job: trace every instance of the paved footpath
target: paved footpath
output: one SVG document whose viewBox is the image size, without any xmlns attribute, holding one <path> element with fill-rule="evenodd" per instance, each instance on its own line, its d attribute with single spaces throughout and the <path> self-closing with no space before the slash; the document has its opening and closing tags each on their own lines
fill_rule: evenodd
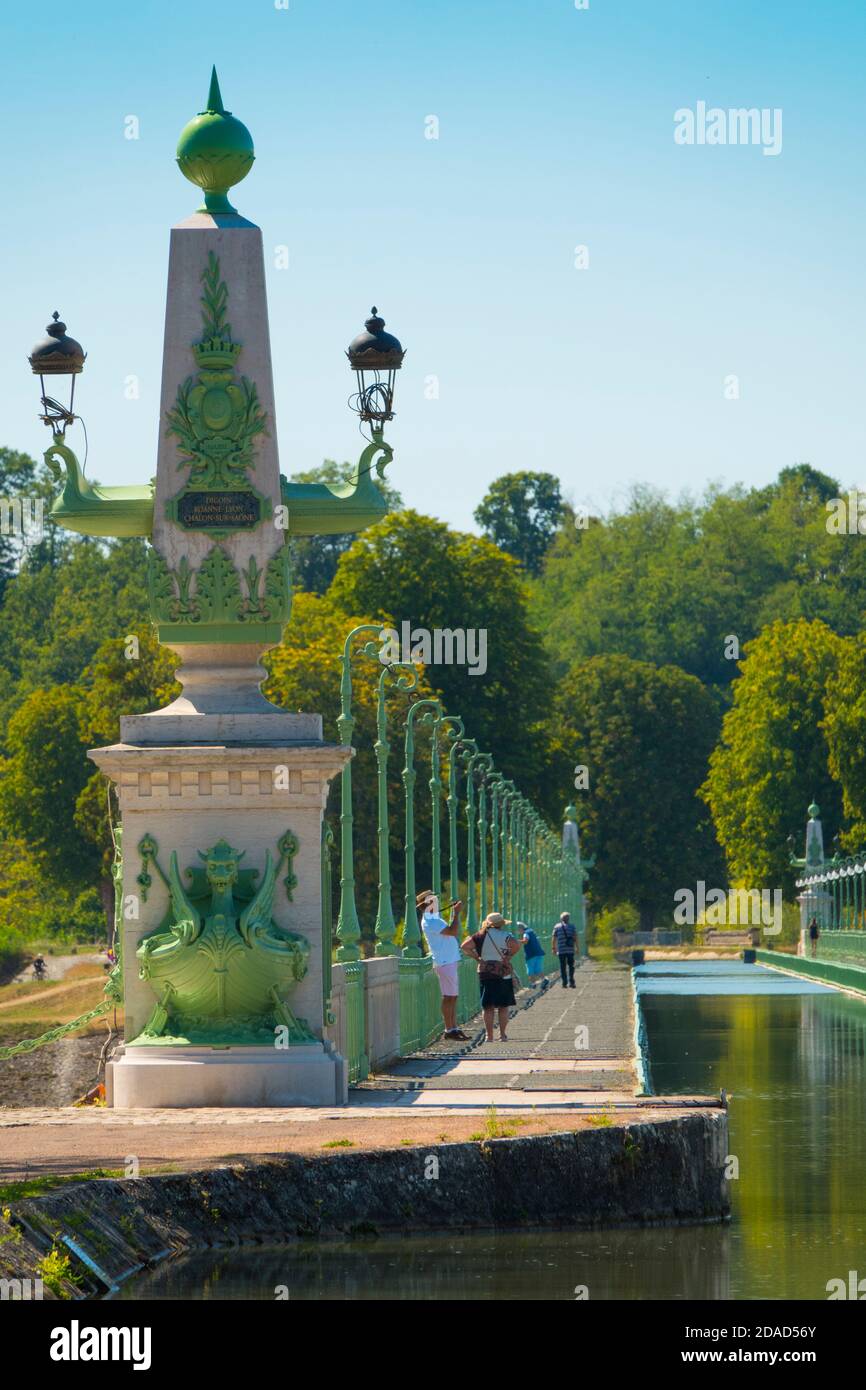
<svg viewBox="0 0 866 1390">
<path fill-rule="evenodd" d="M 630 971 L 620 965 L 604 966 L 585 960 L 576 973 L 575 988 L 563 988 L 558 978 L 549 977 L 545 987 L 521 990 L 508 1027 L 506 1041 L 487 1043 L 480 1014 L 464 1028 L 473 1037 L 470 1045 L 453 1045 L 444 1040 L 363 1083 L 352 1093 L 359 1103 L 371 1104 L 377 1095 L 381 1103 L 429 1106 L 462 1106 L 496 1103 L 497 1107 L 558 1106 L 633 1099 L 638 1084 L 633 1062 L 633 1025 Z"/>
</svg>

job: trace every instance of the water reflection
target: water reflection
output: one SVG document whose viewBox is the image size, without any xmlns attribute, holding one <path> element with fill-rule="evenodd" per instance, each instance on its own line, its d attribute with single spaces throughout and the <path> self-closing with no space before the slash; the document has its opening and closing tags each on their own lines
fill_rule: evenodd
<svg viewBox="0 0 866 1390">
<path fill-rule="evenodd" d="M 731 1296 L 727 1284 L 729 1227 L 706 1226 L 645 1231 L 567 1232 L 540 1231 L 515 1235 L 498 1234 L 393 1238 L 227 1252 L 185 1259 L 138 1280 L 120 1296 L 157 1299 L 274 1299 L 281 1286 L 292 1300 L 449 1300 L 453 1299 L 574 1300 L 583 1287 L 593 1299 L 640 1299 L 649 1295 L 671 1299 L 724 1299 Z"/>
</svg>

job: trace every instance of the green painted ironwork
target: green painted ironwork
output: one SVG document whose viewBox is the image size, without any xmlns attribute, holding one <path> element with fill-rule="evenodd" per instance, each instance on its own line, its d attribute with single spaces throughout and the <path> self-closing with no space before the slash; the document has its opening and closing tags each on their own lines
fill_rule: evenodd
<svg viewBox="0 0 866 1390">
<path fill-rule="evenodd" d="M 466 766 L 466 813 L 467 835 L 466 878 L 466 927 L 467 935 L 472 935 L 478 930 L 479 924 L 476 903 L 476 862 L 475 851 L 476 829 L 476 806 L 474 772 L 475 764 L 480 755 L 477 744 L 472 738 L 463 738 L 461 756 Z"/>
<path fill-rule="evenodd" d="M 457 760 L 462 750 L 462 740 L 464 733 L 463 721 L 456 716 L 451 717 L 460 730 L 450 746 L 448 760 L 448 795 L 447 800 L 449 828 L 449 863 L 450 895 L 452 900 L 457 900 L 459 896 L 458 818 L 459 801 Z M 464 929 L 466 920 L 464 915 L 461 919 Z"/>
<path fill-rule="evenodd" d="M 478 863 L 480 894 L 480 921 L 484 921 L 488 914 L 487 838 L 488 829 L 487 816 L 487 778 L 492 767 L 492 756 L 486 753 L 479 756 L 478 763 L 479 780 L 478 807 L 479 859 Z"/>
<path fill-rule="evenodd" d="M 94 1019 L 108 1012 L 114 1005 L 114 999 L 106 999 L 89 1012 L 66 1024 L 54 1028 L 33 1039 L 27 1039 L 5 1047 L 0 1047 L 0 1061 L 8 1060 L 16 1056 L 25 1054 L 62 1039 L 78 1030 Z"/>
<path fill-rule="evenodd" d="M 340 944 L 337 951 L 337 958 L 341 963 L 360 959 L 359 944 L 361 933 L 356 904 L 354 866 L 352 784 L 352 759 L 348 758 L 341 772 L 340 906 L 336 934 Z M 375 643 L 368 641 L 358 650 L 352 650 L 357 638 L 380 632 L 380 626 L 375 624 L 362 624 L 352 630 L 346 637 L 341 658 L 341 708 L 337 723 L 340 740 L 343 745 L 351 746 L 355 720 L 352 711 L 352 663 L 361 655 L 378 655 L 378 649 Z"/>
<path fill-rule="evenodd" d="M 322 938 L 321 946 L 322 972 L 323 1019 L 326 1028 L 334 1024 L 335 1017 L 331 1008 L 333 956 L 333 878 L 332 855 L 335 839 L 332 827 L 323 819 L 321 839 L 321 882 Z"/>
<path fill-rule="evenodd" d="M 403 956 L 412 959 L 421 957 L 421 935 L 415 901 L 417 892 L 415 862 L 414 790 L 417 775 L 414 767 L 415 727 L 416 721 L 432 724 L 437 714 L 441 714 L 441 704 L 437 699 L 427 698 L 415 702 L 410 706 L 405 723 L 405 757 L 402 778 L 404 789 L 405 819 L 404 850 L 405 880 L 405 895 L 403 945 Z"/>
<path fill-rule="evenodd" d="M 353 1085 L 366 1078 L 369 1072 L 369 1062 L 366 1043 L 365 996 L 364 967 L 362 961 L 347 962 L 344 967 L 344 1011 L 345 1043 L 349 1082 Z"/>
<path fill-rule="evenodd" d="M 377 738 L 374 748 L 377 766 L 377 833 L 379 869 L 377 911 L 374 932 L 376 939 L 375 954 L 380 957 L 400 954 L 396 941 L 396 924 L 393 913 L 390 862 L 390 823 L 387 776 L 390 745 L 387 735 L 386 681 L 399 670 L 395 688 L 402 693 L 409 693 L 417 688 L 417 671 L 413 666 L 402 663 L 392 663 L 384 666 L 378 680 L 377 699 Z"/>
<path fill-rule="evenodd" d="M 499 899 L 502 905 L 500 909 L 506 917 L 512 915 L 512 904 L 509 883 L 509 831 L 511 811 L 514 797 L 518 794 L 513 782 L 505 778 L 501 785 L 501 815 L 500 838 L 501 873 Z"/>
<path fill-rule="evenodd" d="M 294 1016 L 284 994 L 305 976 L 310 946 L 305 936 L 281 928 L 271 919 L 277 878 L 285 857 L 285 846 L 295 838 L 288 831 L 280 840 L 276 859 L 267 851 L 258 887 L 259 870 L 239 867 L 244 856 L 222 839 L 206 852 L 198 851 L 204 866 L 186 869 L 187 886 L 182 881 L 176 851 L 172 851 L 168 873 L 164 872 L 154 851 L 152 862 L 169 893 L 171 908 L 162 924 L 139 941 L 136 952 L 140 975 L 153 989 L 157 1001 L 141 1035 L 126 1045 L 141 1046 L 153 1043 L 228 1045 L 251 1045 L 274 1039 L 275 1028 L 284 1027 L 289 1044 L 307 1042 L 313 1037 L 305 1021 Z"/>
<path fill-rule="evenodd" d="M 227 535 L 226 527 L 204 520 L 198 526 L 183 521 L 178 504 L 192 491 L 210 493 L 243 492 L 251 501 L 248 525 L 256 525 L 271 515 L 270 502 L 254 490 L 247 475 L 254 462 L 254 441 L 259 434 L 267 433 L 267 417 L 260 403 L 256 385 L 245 376 L 235 380 L 235 368 L 243 346 L 233 339 L 232 328 L 226 317 L 229 289 L 221 276 L 219 258 L 210 250 L 202 274 L 202 339 L 192 344 L 191 351 L 199 370 L 197 377 L 188 377 L 179 386 L 173 407 L 166 414 L 166 433 L 176 438 L 181 452 L 179 467 L 190 469 L 185 487 L 166 503 L 166 513 L 175 524 L 221 536 Z"/>
</svg>

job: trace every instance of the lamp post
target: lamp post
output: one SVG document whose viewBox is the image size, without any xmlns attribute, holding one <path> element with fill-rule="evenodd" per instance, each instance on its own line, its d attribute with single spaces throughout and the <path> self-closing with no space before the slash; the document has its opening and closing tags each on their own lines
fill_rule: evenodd
<svg viewBox="0 0 866 1390">
<path fill-rule="evenodd" d="M 405 831 L 404 842 L 405 864 L 405 903 L 403 956 L 407 958 L 421 958 L 420 931 L 417 917 L 416 904 L 414 809 L 414 788 L 416 777 L 414 765 L 414 736 L 415 722 L 419 712 L 423 710 L 422 719 L 432 721 L 434 717 L 433 711 L 442 712 L 440 702 L 432 697 L 418 701 L 411 705 L 405 723 L 405 763 L 402 775 L 405 792 Z"/>
<path fill-rule="evenodd" d="M 390 745 L 387 736 L 387 715 L 385 699 L 386 680 L 397 671 L 402 671 L 396 682 L 396 690 L 407 693 L 417 688 L 417 672 L 414 666 L 401 663 L 393 663 L 385 666 L 379 678 L 377 697 L 377 740 L 374 748 L 377 765 L 378 846 L 379 873 L 377 914 L 374 931 L 377 943 L 375 949 L 375 956 L 397 955 L 400 951 L 395 942 L 396 928 L 391 901 L 390 842 L 387 772 Z"/>
<path fill-rule="evenodd" d="M 341 852 L 340 905 L 336 934 L 340 943 L 336 956 L 341 963 L 360 960 L 359 942 L 361 933 L 356 906 L 353 849 L 352 762 L 350 757 L 344 764 L 341 775 Z M 355 720 L 352 711 L 352 662 L 360 655 L 376 656 L 379 650 L 374 642 L 368 641 L 356 651 L 352 650 L 354 639 L 369 634 L 380 634 L 380 625 L 362 624 L 352 630 L 346 637 L 341 662 L 341 712 L 337 722 L 340 739 L 344 745 L 351 745 Z"/>
<path fill-rule="evenodd" d="M 75 378 L 83 370 L 86 354 L 80 344 L 66 334 L 66 324 L 60 321 L 59 311 L 55 311 L 46 329 L 46 337 L 35 345 L 28 359 L 33 373 L 40 377 L 42 413 L 40 417 L 52 430 L 55 440 L 63 440 L 66 428 L 75 421 L 74 406 Z M 69 401 L 68 405 L 46 394 L 45 376 L 52 378 L 68 376 L 70 380 Z"/>
<path fill-rule="evenodd" d="M 478 803 L 479 853 L 480 903 L 481 921 L 485 919 L 488 913 L 487 845 L 488 822 L 487 817 L 487 779 L 492 768 L 492 755 L 485 753 L 479 757 L 480 781 Z"/>
<path fill-rule="evenodd" d="M 460 732 L 455 736 L 449 751 L 448 809 L 449 825 L 449 860 L 450 894 L 453 901 L 459 897 L 459 865 L 457 827 L 459 802 L 457 778 L 457 757 L 462 754 L 463 723 L 456 715 L 452 717 L 460 723 Z"/>
<path fill-rule="evenodd" d="M 491 842 L 492 860 L 491 871 L 493 900 L 496 910 L 501 911 L 501 896 L 499 888 L 499 799 L 504 783 L 504 776 L 499 770 L 493 770 L 487 779 L 490 787 L 491 813 Z"/>
<path fill-rule="evenodd" d="M 358 390 L 350 399 L 349 405 L 359 416 L 362 433 L 367 429 L 372 441 L 381 439 L 385 422 L 393 419 L 396 372 L 401 368 L 405 352 L 397 338 L 385 331 L 385 322 L 374 305 L 370 317 L 365 322 L 365 330 L 354 339 L 347 351 L 350 366 L 356 375 Z"/>
<path fill-rule="evenodd" d="M 457 747 L 464 731 L 463 720 L 458 716 L 440 714 L 433 723 L 431 758 L 431 777 L 430 781 L 432 820 L 432 887 L 435 894 L 441 897 L 441 880 L 440 813 L 442 792 L 440 762 L 439 735 L 441 730 L 451 742 L 449 753 L 449 793 L 448 797 L 449 823 L 449 867 L 453 898 L 457 897 L 455 882 L 455 863 L 453 857 L 457 854 L 451 836 L 451 776 L 453 768 L 452 753 Z M 456 823 L 453 832 L 456 838 Z"/>
<path fill-rule="evenodd" d="M 499 911 L 508 916 L 511 909 L 511 896 L 509 891 L 508 868 L 508 841 L 511 812 L 513 798 L 518 794 L 514 782 L 508 779 L 504 779 L 501 785 L 500 793 L 501 815 L 500 839 L 501 875 L 500 904 Z"/>
</svg>

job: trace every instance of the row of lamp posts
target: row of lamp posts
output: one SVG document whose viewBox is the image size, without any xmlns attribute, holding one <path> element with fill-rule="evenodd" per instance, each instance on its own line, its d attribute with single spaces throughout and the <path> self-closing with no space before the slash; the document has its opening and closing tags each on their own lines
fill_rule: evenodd
<svg viewBox="0 0 866 1390">
<path fill-rule="evenodd" d="M 397 943 L 390 870 L 390 820 L 388 798 L 389 743 L 386 698 L 389 682 L 396 691 L 409 695 L 417 689 L 417 671 L 411 664 L 383 663 L 377 684 L 376 723 L 378 898 L 375 932 L 377 956 L 399 955 L 411 959 L 422 956 L 416 908 L 415 837 L 416 733 L 419 726 L 430 729 L 431 886 L 438 897 L 442 895 L 442 845 L 443 755 L 447 756 L 447 811 L 450 898 L 459 898 L 459 763 L 463 763 L 466 793 L 466 934 L 474 933 L 490 909 L 537 925 L 553 919 L 579 889 L 580 860 L 564 851 L 558 838 L 510 780 L 494 767 L 492 757 L 466 735 L 461 717 L 445 713 L 438 698 L 419 698 L 410 703 L 404 723 L 404 851 L 405 907 L 402 951 Z M 336 932 L 338 962 L 359 961 L 361 932 L 357 909 L 354 870 L 354 825 L 352 805 L 352 759 L 347 760 L 341 775 L 340 854 L 340 904 Z M 381 625 L 362 624 L 348 633 L 341 658 L 341 708 L 337 723 L 341 744 L 353 744 L 353 669 L 363 659 L 380 661 Z"/>
</svg>

